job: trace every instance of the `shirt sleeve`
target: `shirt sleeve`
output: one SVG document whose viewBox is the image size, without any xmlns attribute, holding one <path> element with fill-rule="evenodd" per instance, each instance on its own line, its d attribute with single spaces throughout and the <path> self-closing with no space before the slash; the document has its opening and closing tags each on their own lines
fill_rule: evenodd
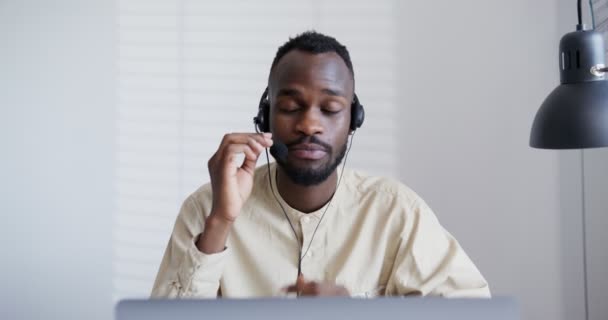
<svg viewBox="0 0 608 320">
<path fill-rule="evenodd" d="M 220 281 L 230 249 L 226 248 L 223 252 L 213 254 L 205 254 L 199 251 L 195 244 L 204 227 L 204 216 L 201 208 L 196 203 L 195 198 L 191 196 L 184 201 L 162 260 L 151 294 L 151 298 L 178 298 L 217 297 L 220 285 Z"/>
<path fill-rule="evenodd" d="M 433 212 L 422 199 L 418 199 L 408 213 L 393 267 L 386 289 L 386 295 L 430 295 L 448 297 L 490 298 L 491 294 L 487 282 L 453 236 L 448 233 L 440 224 Z"/>
</svg>

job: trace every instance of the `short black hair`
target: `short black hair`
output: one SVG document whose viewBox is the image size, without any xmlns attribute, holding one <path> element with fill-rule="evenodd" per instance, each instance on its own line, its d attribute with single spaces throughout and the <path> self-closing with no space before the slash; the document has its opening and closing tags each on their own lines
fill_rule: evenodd
<svg viewBox="0 0 608 320">
<path fill-rule="evenodd" d="M 317 32 L 312 30 L 300 34 L 293 38 L 291 38 L 279 48 L 273 61 L 270 69 L 271 73 L 282 57 L 292 50 L 298 50 L 310 53 L 317 54 L 330 52 L 334 52 L 341 57 L 350 71 L 352 76 L 354 77 L 354 72 L 348 49 L 334 38 Z"/>
</svg>

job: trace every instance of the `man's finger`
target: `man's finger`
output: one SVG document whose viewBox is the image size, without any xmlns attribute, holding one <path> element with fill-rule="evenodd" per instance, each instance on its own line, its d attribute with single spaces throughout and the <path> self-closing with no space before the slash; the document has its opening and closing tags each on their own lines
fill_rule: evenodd
<svg viewBox="0 0 608 320">
<path fill-rule="evenodd" d="M 285 287 L 281 290 L 283 291 L 292 293 L 290 292 L 297 292 L 298 290 L 297 285 L 291 285 L 289 286 Z"/>
<path fill-rule="evenodd" d="M 301 295 L 314 296 L 322 295 L 321 294 L 322 284 L 320 284 L 314 281 L 309 281 L 311 282 L 305 282 L 300 288 Z"/>
<path fill-rule="evenodd" d="M 296 284 L 297 286 L 302 287 L 308 282 L 305 279 L 303 274 L 300 274 L 297 279 Z"/>
<path fill-rule="evenodd" d="M 253 174 L 255 170 L 257 161 L 261 153 L 264 149 L 256 140 L 250 139 L 248 146 L 252 150 L 252 154 L 247 154 L 240 167 L 242 169 Z"/>
<path fill-rule="evenodd" d="M 297 292 L 302 291 L 305 287 L 307 283 L 303 275 L 299 275 L 297 279 L 295 284 L 288 286 L 283 288 L 284 291 L 289 292 Z"/>
<path fill-rule="evenodd" d="M 224 154 L 223 155 L 226 160 L 230 161 L 234 161 L 235 158 L 237 154 L 241 153 L 245 154 L 245 157 L 248 157 L 253 159 L 257 159 L 257 155 L 256 153 L 249 145 L 245 144 L 233 144 L 224 149 Z"/>
<path fill-rule="evenodd" d="M 248 144 L 251 148 L 256 154 L 257 155 L 261 154 L 265 149 L 265 146 L 263 145 L 258 141 L 252 138 L 250 138 L 248 142 Z M 272 146 L 272 142 L 271 140 L 271 144 Z"/>
<path fill-rule="evenodd" d="M 272 135 L 269 133 L 264 133 L 260 134 L 256 133 L 232 133 L 224 135 L 224 136 L 220 145 L 220 148 L 224 148 L 229 145 L 234 144 L 248 144 L 249 140 L 253 139 L 259 142 L 263 147 L 269 147 L 272 143 Z"/>
</svg>

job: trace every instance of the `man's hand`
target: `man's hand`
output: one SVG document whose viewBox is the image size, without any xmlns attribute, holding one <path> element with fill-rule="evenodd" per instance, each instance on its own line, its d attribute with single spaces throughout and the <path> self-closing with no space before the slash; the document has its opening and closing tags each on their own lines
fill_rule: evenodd
<svg viewBox="0 0 608 320">
<path fill-rule="evenodd" d="M 254 173 L 257 160 L 266 147 L 270 147 L 273 144 L 270 133 L 257 134 L 253 133 L 233 133 L 225 135 L 217 151 L 208 162 L 208 167 L 210 175 L 212 190 L 212 208 L 209 216 L 206 220 L 204 231 L 196 241 L 196 245 L 199 251 L 208 254 L 218 253 L 224 250 L 229 231 L 240 212 L 245 202 L 250 196 L 253 186 Z M 239 153 L 246 155 L 242 165 L 235 163 L 235 159 Z"/>
<path fill-rule="evenodd" d="M 302 296 L 348 296 L 350 295 L 348 291 L 345 287 L 331 283 L 321 283 L 313 281 L 308 281 L 304 279 L 303 275 L 300 275 L 297 280 L 295 284 L 282 289 L 286 292 L 295 292 Z"/>
<path fill-rule="evenodd" d="M 272 145 L 271 133 L 258 134 L 254 133 L 233 133 L 225 135 L 217 151 L 211 158 L 208 163 L 209 170 L 213 194 L 213 201 L 211 213 L 216 214 L 230 222 L 234 222 L 241 210 L 243 205 L 250 195 L 252 190 L 254 174 L 258 158 L 265 148 Z M 243 163 L 239 166 L 235 161 L 236 156 L 241 153 L 245 155 Z"/>
</svg>

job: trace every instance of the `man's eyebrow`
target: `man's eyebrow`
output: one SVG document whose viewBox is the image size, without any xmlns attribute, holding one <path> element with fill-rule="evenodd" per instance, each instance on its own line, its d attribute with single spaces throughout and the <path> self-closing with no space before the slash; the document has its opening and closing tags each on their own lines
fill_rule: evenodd
<svg viewBox="0 0 608 320">
<path fill-rule="evenodd" d="M 297 97 L 301 95 L 301 94 L 298 90 L 289 88 L 283 88 L 278 91 L 277 96 L 284 96 Z"/>
<path fill-rule="evenodd" d="M 342 91 L 334 89 L 327 88 L 323 88 L 325 89 L 322 89 L 322 92 L 329 95 L 334 96 L 338 96 L 342 97 L 347 98 L 345 94 Z"/>
<path fill-rule="evenodd" d="M 281 96 L 298 97 L 302 94 L 299 90 L 291 88 L 283 88 L 278 90 L 277 97 Z M 346 94 L 342 91 L 338 89 L 325 88 L 321 90 L 324 94 L 328 94 L 328 95 L 347 98 Z"/>
</svg>

